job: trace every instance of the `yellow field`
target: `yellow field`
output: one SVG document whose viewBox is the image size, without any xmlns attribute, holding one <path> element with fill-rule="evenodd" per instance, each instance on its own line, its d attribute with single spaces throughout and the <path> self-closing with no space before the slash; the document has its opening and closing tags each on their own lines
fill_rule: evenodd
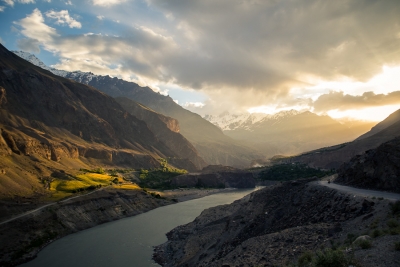
<svg viewBox="0 0 400 267">
<path fill-rule="evenodd" d="M 133 190 L 139 190 L 142 188 L 140 187 L 136 184 L 123 184 L 121 185 L 114 185 L 113 187 L 117 189 Z"/>
<path fill-rule="evenodd" d="M 67 192 L 74 192 L 88 188 L 90 186 L 102 186 L 109 185 L 111 181 L 112 181 L 114 177 L 105 174 L 89 173 L 80 174 L 75 177 L 75 179 L 67 180 L 55 179 L 51 184 L 50 190 L 58 192 L 60 191 Z"/>
</svg>

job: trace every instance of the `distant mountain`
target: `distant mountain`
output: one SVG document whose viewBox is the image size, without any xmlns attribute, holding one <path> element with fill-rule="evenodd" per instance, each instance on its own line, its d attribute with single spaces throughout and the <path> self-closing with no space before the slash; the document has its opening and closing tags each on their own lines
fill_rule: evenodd
<svg viewBox="0 0 400 267">
<path fill-rule="evenodd" d="M 360 125 L 360 123 L 351 127 L 343 124 L 327 116 L 320 116 L 308 111 L 302 112 L 294 110 L 289 110 L 270 115 L 264 114 L 247 114 L 233 115 L 226 112 L 218 116 L 213 116 L 207 115 L 203 117 L 221 128 L 225 134 L 235 139 L 245 141 L 249 144 L 258 149 L 270 152 L 269 157 L 278 154 L 294 154 L 318 148 L 354 140 L 358 136 L 366 131 L 365 123 Z M 367 127 L 372 125 L 367 123 Z"/>
<path fill-rule="evenodd" d="M 386 119 L 374 126 L 371 130 L 357 138 L 357 140 L 360 140 L 371 136 L 396 123 L 400 121 L 400 110 L 398 110 L 393 113 L 389 115 Z"/>
<path fill-rule="evenodd" d="M 9 194 L 31 195 L 45 190 L 39 180 L 45 177 L 50 177 L 53 172 L 75 170 L 92 166 L 119 166 L 133 168 L 148 168 L 159 167 L 158 158 L 174 159 L 174 167 L 196 170 L 205 165 L 194 148 L 183 137 L 169 129 L 156 128 L 167 136 L 161 139 L 148 126 L 145 122 L 130 114 L 113 98 L 89 86 L 57 76 L 22 59 L 0 45 L 0 174 L 0 195 Z M 178 147 L 171 146 L 177 141 L 183 144 Z M 184 155 L 190 156 L 191 160 Z"/>
<path fill-rule="evenodd" d="M 228 165 L 238 167 L 248 167 L 252 160 L 265 157 L 262 153 L 256 152 L 251 148 L 238 141 L 233 140 L 227 136 L 217 127 L 197 114 L 189 111 L 176 104 L 171 97 L 162 95 L 153 91 L 148 87 L 141 87 L 135 83 L 126 81 L 108 76 L 101 76 L 88 72 L 79 72 L 81 71 L 70 72 L 60 71 L 46 66 L 46 68 L 57 75 L 89 85 L 113 97 L 123 97 L 128 98 L 142 104 L 159 113 L 177 119 L 180 126 L 180 133 L 192 143 L 199 153 L 202 158 L 209 164 L 217 164 Z M 13 52 L 39 66 L 43 66 L 39 59 L 27 53 Z"/>
<path fill-rule="evenodd" d="M 400 118 L 397 117 L 400 111 L 398 110 L 390 115 L 390 116 L 376 126 L 372 128 L 370 132 L 368 132 L 355 140 L 354 141 L 333 146 L 319 149 L 307 152 L 300 155 L 283 160 L 287 162 L 299 162 L 308 164 L 313 167 L 328 168 L 339 168 L 343 163 L 348 161 L 354 156 L 363 154 L 365 151 L 376 148 L 380 145 L 388 141 L 400 136 Z"/>
</svg>

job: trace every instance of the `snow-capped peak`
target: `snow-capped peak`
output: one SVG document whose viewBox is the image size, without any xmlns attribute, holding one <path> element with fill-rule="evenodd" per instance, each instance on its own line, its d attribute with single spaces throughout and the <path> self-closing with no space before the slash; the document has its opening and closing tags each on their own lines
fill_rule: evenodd
<svg viewBox="0 0 400 267">
<path fill-rule="evenodd" d="M 13 53 L 31 63 L 41 68 L 49 71 L 56 75 L 63 77 L 66 77 L 70 72 L 53 68 L 46 65 L 39 59 L 34 55 L 27 52 L 21 51 L 12 51 Z"/>
<path fill-rule="evenodd" d="M 264 122 L 269 121 L 277 121 L 297 115 L 301 113 L 301 111 L 293 110 L 289 110 L 283 111 L 273 114 L 257 113 L 251 113 L 231 114 L 228 112 L 224 112 L 217 116 L 213 115 L 205 115 L 204 118 L 220 128 L 225 131 L 241 129 L 251 131 L 253 125 Z"/>
</svg>

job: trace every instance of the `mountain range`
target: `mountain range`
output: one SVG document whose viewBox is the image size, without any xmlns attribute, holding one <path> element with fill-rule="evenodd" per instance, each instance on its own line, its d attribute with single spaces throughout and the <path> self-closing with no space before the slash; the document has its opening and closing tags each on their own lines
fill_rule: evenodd
<svg viewBox="0 0 400 267">
<path fill-rule="evenodd" d="M 225 112 L 218 116 L 207 115 L 203 117 L 222 129 L 224 133 L 234 139 L 243 141 L 255 148 L 271 156 L 278 154 L 292 155 L 322 147 L 350 141 L 355 139 L 369 130 L 376 124 L 373 122 L 349 122 L 345 124 L 335 120 L 328 116 L 324 115 L 321 116 L 309 111 L 303 111 L 290 110 L 272 114 L 247 113 L 235 115 Z"/>
<path fill-rule="evenodd" d="M 200 169 L 206 165 L 193 146 L 180 134 L 176 121 L 156 113 L 138 105 L 137 110 L 143 109 L 141 118 L 154 116 L 151 127 L 144 121 L 126 111 L 115 99 L 89 86 L 53 74 L 24 60 L 0 45 L 0 154 L 2 158 L 0 165 L 1 174 L 0 195 L 22 195 L 29 196 L 46 193 L 40 181 L 56 172 L 72 173 L 80 168 L 89 168 L 93 166 L 118 166 L 132 168 L 151 168 L 160 166 L 159 158 L 167 158 L 172 166 L 194 171 Z M 137 105 L 134 103 L 123 103 L 127 105 Z"/>
<path fill-rule="evenodd" d="M 205 160 L 207 164 L 217 164 L 228 165 L 238 167 L 248 167 L 252 160 L 265 157 L 263 153 L 254 151 L 254 149 L 244 144 L 225 135 L 219 128 L 195 113 L 189 111 L 174 102 L 172 98 L 155 92 L 148 87 L 141 87 L 135 83 L 126 81 L 108 76 L 94 75 L 93 73 L 80 71 L 70 72 L 55 69 L 47 66 L 33 55 L 23 52 L 14 51 L 14 53 L 28 61 L 57 75 L 85 84 L 89 85 L 113 97 L 124 97 L 135 101 L 159 113 L 173 118 L 179 120 L 180 129 L 180 133 L 192 143 L 197 150 L 200 156 Z"/>
</svg>

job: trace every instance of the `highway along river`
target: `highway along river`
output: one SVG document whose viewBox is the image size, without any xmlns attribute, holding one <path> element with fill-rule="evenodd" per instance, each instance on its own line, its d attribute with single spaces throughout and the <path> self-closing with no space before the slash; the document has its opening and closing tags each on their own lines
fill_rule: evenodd
<svg viewBox="0 0 400 267">
<path fill-rule="evenodd" d="M 36 259 L 20 266 L 31 267 L 55 266 L 60 267 L 102 267 L 115 266 L 122 267 L 126 266 L 135 267 L 160 266 L 152 261 L 153 246 L 158 245 L 167 241 L 165 234 L 172 229 L 180 225 L 188 223 L 192 221 L 205 209 L 219 205 L 228 204 L 254 191 L 252 188 L 251 190 L 234 190 L 220 193 L 192 200 L 158 208 L 150 211 L 146 213 L 101 225 L 67 236 L 52 243 L 39 253 Z"/>
</svg>

